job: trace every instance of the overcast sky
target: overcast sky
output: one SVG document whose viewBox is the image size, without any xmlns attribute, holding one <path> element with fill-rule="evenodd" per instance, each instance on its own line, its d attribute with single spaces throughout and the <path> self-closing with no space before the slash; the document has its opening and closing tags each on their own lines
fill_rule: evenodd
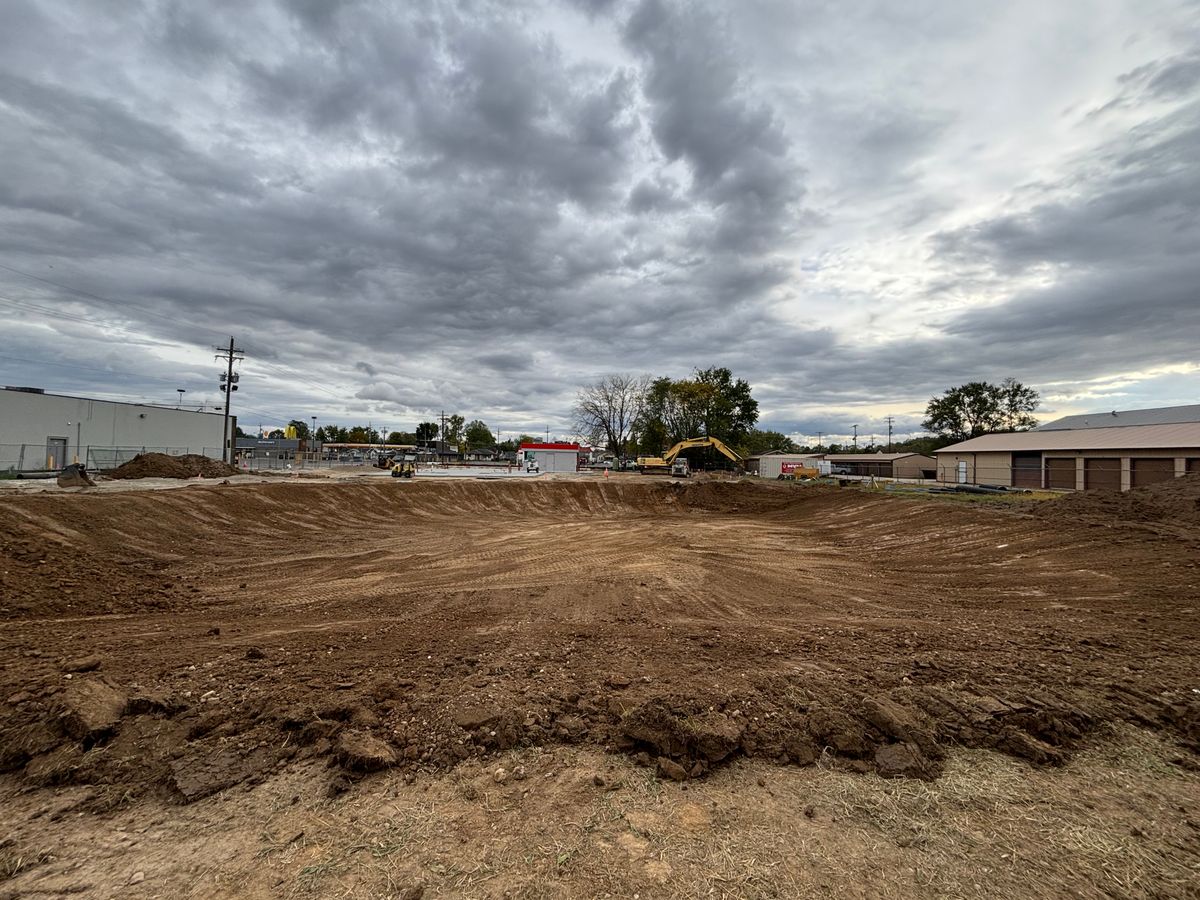
<svg viewBox="0 0 1200 900">
<path fill-rule="evenodd" d="M 901 434 L 915 430 L 929 396 L 966 381 L 1014 376 L 1044 393 L 1043 418 L 1080 411 L 1200 402 L 1200 9 L 1197 0 L 959 2 L 806 0 L 332 3 L 327 1 L 80 3 L 4 0 L 0 15 L 0 382 L 130 400 L 220 402 L 211 346 L 234 335 L 247 354 L 235 410 L 248 429 L 296 417 L 408 429 L 444 408 L 503 430 L 569 433 L 571 401 L 580 383 L 616 370 L 683 377 L 696 367 L 724 364 L 753 384 L 764 426 L 803 436 L 884 433 L 891 413 Z"/>
</svg>

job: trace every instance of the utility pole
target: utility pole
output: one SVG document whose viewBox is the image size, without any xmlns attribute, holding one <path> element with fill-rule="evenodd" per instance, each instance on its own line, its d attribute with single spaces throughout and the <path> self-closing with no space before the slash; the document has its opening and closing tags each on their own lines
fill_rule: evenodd
<svg viewBox="0 0 1200 900">
<path fill-rule="evenodd" d="M 233 362 L 244 359 L 244 351 L 240 348 L 236 348 L 234 338 L 231 336 L 228 348 L 218 347 L 215 358 L 219 360 L 223 359 L 227 361 L 227 371 L 221 377 L 220 390 L 226 393 L 226 400 L 224 404 L 223 435 L 223 451 L 222 460 L 232 466 L 234 454 L 234 442 L 229 433 L 229 424 L 232 393 L 238 389 L 238 376 L 233 373 Z"/>
<path fill-rule="evenodd" d="M 892 439 L 894 416 L 890 415 L 885 417 L 888 425 L 888 443 L 887 452 L 892 453 Z"/>
<path fill-rule="evenodd" d="M 859 426 L 858 424 L 855 424 L 852 426 L 854 430 L 853 443 L 855 450 L 857 450 L 857 430 Z"/>
<path fill-rule="evenodd" d="M 823 432 L 819 431 L 817 433 L 818 436 L 817 451 L 820 452 L 822 447 L 822 442 Z"/>
</svg>

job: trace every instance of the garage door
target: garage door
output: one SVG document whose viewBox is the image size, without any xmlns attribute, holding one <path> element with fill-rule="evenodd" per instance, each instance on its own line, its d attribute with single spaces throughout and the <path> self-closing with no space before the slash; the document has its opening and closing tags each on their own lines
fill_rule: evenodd
<svg viewBox="0 0 1200 900">
<path fill-rule="evenodd" d="M 1013 453 L 1013 459 L 1012 485 L 1016 487 L 1029 488 L 1040 488 L 1042 484 L 1042 459 L 1040 451 L 1035 453 Z M 1072 460 L 1072 473 L 1074 469 L 1074 464 Z"/>
<path fill-rule="evenodd" d="M 1046 473 L 1046 486 L 1052 489 L 1065 489 L 1074 490 L 1076 486 L 1076 462 L 1074 458 L 1064 459 L 1052 459 L 1045 459 Z"/>
<path fill-rule="evenodd" d="M 1095 458 L 1093 459 L 1085 459 L 1085 490 L 1121 491 L 1121 463 L 1119 458 Z"/>
<path fill-rule="evenodd" d="M 1166 458 L 1133 458 L 1131 462 L 1131 486 L 1136 487 L 1141 487 L 1158 482 L 1171 480 L 1174 476 L 1174 459 Z"/>
</svg>

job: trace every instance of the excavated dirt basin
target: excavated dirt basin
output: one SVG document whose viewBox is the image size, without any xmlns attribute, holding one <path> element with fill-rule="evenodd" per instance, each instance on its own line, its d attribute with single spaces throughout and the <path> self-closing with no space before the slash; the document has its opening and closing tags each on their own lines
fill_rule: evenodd
<svg viewBox="0 0 1200 900">
<path fill-rule="evenodd" d="M 1043 765 L 1061 764 L 1101 727 L 1125 721 L 1161 733 L 1179 749 L 1178 764 L 1193 768 L 1200 742 L 1197 664 L 1198 546 L 1178 524 L 1156 527 L 1151 513 L 1132 524 L 1076 500 L 1072 514 L 973 507 L 831 488 L 719 483 L 673 484 L 614 478 L 607 482 L 203 486 L 170 492 L 0 498 L 0 697 L 0 767 L 30 786 L 90 784 L 88 807 L 103 809 L 144 796 L 187 803 L 241 783 L 257 783 L 310 759 L 328 759 L 333 790 L 373 770 L 444 771 L 466 759 L 521 747 L 572 744 L 625 754 L 675 780 L 698 778 L 740 756 L 936 780 L 950 747 L 990 748 Z M 1196 509 L 1191 480 L 1172 494 L 1172 508 Z"/>
</svg>

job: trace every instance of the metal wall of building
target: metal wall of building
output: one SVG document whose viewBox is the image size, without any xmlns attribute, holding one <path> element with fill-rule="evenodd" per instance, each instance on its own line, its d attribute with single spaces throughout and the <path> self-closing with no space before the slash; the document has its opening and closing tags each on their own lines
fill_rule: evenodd
<svg viewBox="0 0 1200 900">
<path fill-rule="evenodd" d="M 195 454 L 213 450 L 218 456 L 223 445 L 223 418 L 220 414 L 4 389 L 0 391 L 0 445 L 22 445 L 44 459 L 48 445 L 64 446 L 68 463 L 76 456 L 83 457 L 80 448 L 96 447 L 113 448 L 186 448 Z"/>
<path fill-rule="evenodd" d="M 578 468 L 579 453 L 575 450 L 531 449 L 523 450 L 525 462 L 535 458 L 541 472 L 575 472 Z"/>
</svg>

